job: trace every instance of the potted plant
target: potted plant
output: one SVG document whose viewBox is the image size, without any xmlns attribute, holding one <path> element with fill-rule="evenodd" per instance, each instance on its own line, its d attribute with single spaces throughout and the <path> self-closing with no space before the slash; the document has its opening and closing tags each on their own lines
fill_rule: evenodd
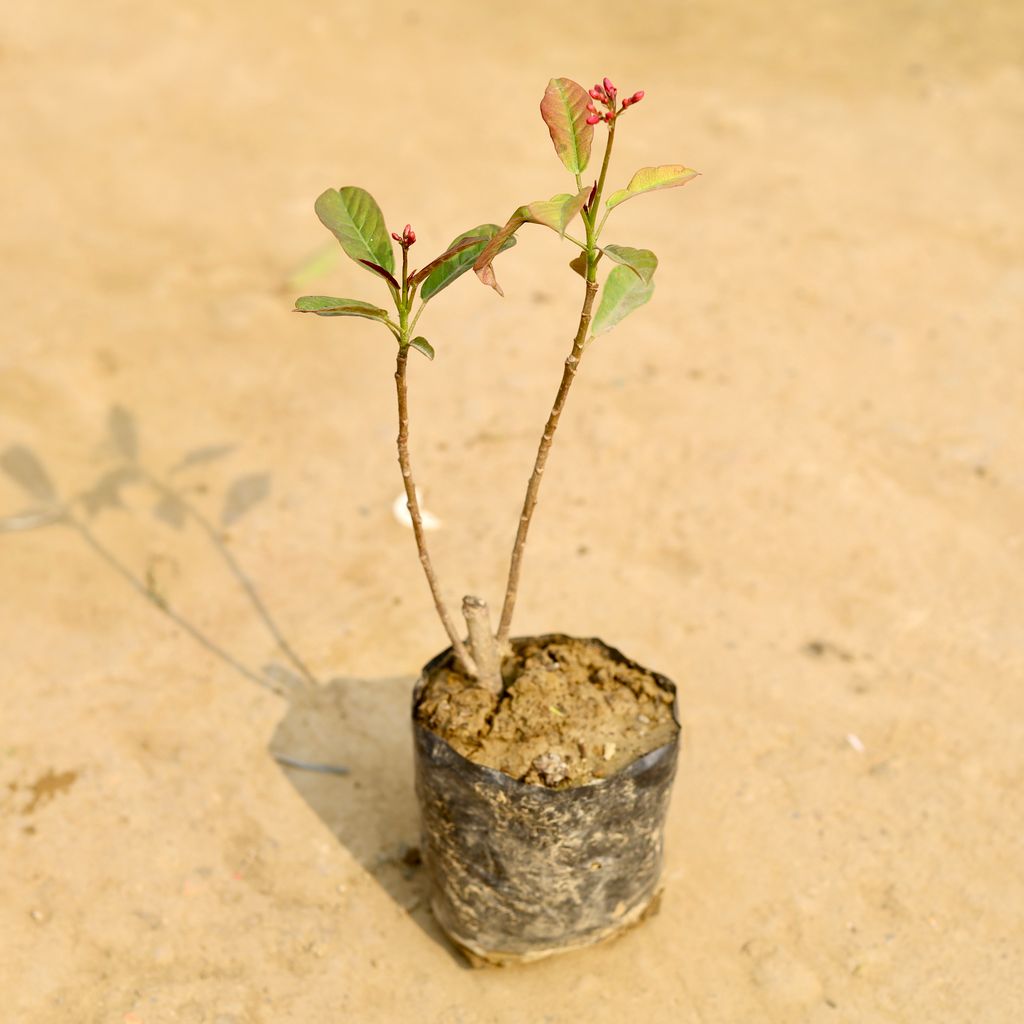
<svg viewBox="0 0 1024 1024">
<path fill-rule="evenodd" d="M 378 321 L 397 341 L 395 377 L 398 418 L 397 455 L 419 557 L 450 647 L 426 664 L 413 696 L 417 789 L 422 817 L 422 855 L 432 886 L 432 910 L 449 937 L 476 964 L 527 961 L 599 941 L 640 920 L 656 903 L 664 820 L 676 759 L 679 732 L 673 683 L 597 640 L 552 635 L 512 638 L 511 629 L 525 548 L 549 451 L 573 381 L 592 343 L 651 298 L 658 260 L 652 251 L 604 241 L 608 215 L 637 195 L 686 184 L 697 172 L 681 165 L 650 166 L 637 171 L 624 187 L 605 193 L 617 127 L 644 92 L 622 98 L 608 78 L 588 91 L 568 78 L 551 79 L 539 106 L 557 155 L 574 179 L 574 190 L 518 207 L 504 225 L 484 224 L 458 235 L 444 251 L 419 269 L 410 269 L 410 253 L 417 240 L 411 226 L 389 235 L 381 210 L 367 191 L 351 186 L 327 190 L 316 200 L 315 212 L 350 257 L 385 281 L 395 313 L 362 300 L 313 295 L 297 299 L 296 311 L 324 316 L 358 316 Z M 583 283 L 580 318 L 530 474 L 514 543 L 499 623 L 493 630 L 485 601 L 472 595 L 464 598 L 465 640 L 445 602 L 429 553 L 409 450 L 408 361 L 413 350 L 433 360 L 435 348 L 416 331 L 426 305 L 470 268 L 501 295 L 492 263 L 527 222 L 551 228 L 579 250 L 569 265 Z M 597 174 L 585 177 L 597 131 L 602 131 L 604 147 Z M 598 271 L 601 263 L 612 264 L 599 290 Z M 397 267 L 392 239 L 401 251 Z"/>
</svg>

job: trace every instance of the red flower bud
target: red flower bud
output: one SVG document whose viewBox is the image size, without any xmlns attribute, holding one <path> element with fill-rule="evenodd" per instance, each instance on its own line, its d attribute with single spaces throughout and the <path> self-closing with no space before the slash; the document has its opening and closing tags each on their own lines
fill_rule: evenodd
<svg viewBox="0 0 1024 1024">
<path fill-rule="evenodd" d="M 403 230 L 403 239 L 406 245 L 410 246 L 416 242 L 416 234 L 408 223 Z"/>
<path fill-rule="evenodd" d="M 596 108 L 593 102 L 591 102 L 586 105 L 586 110 L 591 113 L 597 113 Z"/>
<path fill-rule="evenodd" d="M 605 95 L 603 90 L 600 85 L 595 85 L 595 87 L 589 90 L 590 97 L 595 100 L 605 101 L 607 98 Z"/>
<path fill-rule="evenodd" d="M 595 125 L 603 119 L 601 114 L 594 113 L 587 116 L 586 121 L 586 125 Z"/>
<path fill-rule="evenodd" d="M 391 236 L 396 242 L 402 243 L 404 238 L 398 234 L 392 231 Z"/>
<path fill-rule="evenodd" d="M 603 80 L 603 86 L 604 90 L 610 97 L 614 97 L 617 91 L 615 86 L 611 82 L 609 78 L 605 77 Z"/>
<path fill-rule="evenodd" d="M 645 94 L 644 90 L 639 90 L 633 94 L 633 95 L 630 99 L 632 103 L 636 103 L 640 101 L 644 98 Z"/>
</svg>

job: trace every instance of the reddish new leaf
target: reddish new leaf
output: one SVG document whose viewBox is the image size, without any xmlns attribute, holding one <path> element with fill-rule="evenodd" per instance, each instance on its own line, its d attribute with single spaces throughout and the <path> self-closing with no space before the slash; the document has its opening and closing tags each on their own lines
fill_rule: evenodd
<svg viewBox="0 0 1024 1024">
<path fill-rule="evenodd" d="M 541 114 L 547 126 L 557 154 L 569 171 L 578 175 L 585 169 L 589 160 L 594 130 L 592 125 L 587 124 L 589 95 L 578 83 L 566 78 L 553 78 L 549 83 L 540 105 Z"/>
<path fill-rule="evenodd" d="M 357 261 L 364 265 L 371 270 L 387 280 L 390 285 L 397 291 L 400 287 L 395 277 L 383 267 L 378 264 L 368 260 L 361 258 Z"/>
<path fill-rule="evenodd" d="M 590 188 L 584 188 L 577 194 L 559 194 L 546 201 L 536 201 L 518 208 L 499 232 L 495 234 L 476 260 L 473 267 L 481 282 L 497 291 L 500 296 L 504 294 L 495 277 L 492 264 L 494 259 L 502 249 L 507 248 L 509 240 L 524 223 L 536 223 L 549 227 L 563 237 L 569 224 L 579 213 L 585 203 L 590 192 Z"/>
<path fill-rule="evenodd" d="M 486 241 L 486 236 L 478 235 L 456 242 L 444 252 L 414 274 L 410 276 L 409 281 L 412 286 L 416 286 L 427 278 L 436 269 L 444 263 L 482 241 Z"/>
</svg>

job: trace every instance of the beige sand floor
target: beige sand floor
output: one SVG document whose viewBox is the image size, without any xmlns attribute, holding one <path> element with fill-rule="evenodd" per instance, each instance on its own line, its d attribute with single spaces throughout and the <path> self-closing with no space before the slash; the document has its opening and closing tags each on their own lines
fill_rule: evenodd
<svg viewBox="0 0 1024 1024">
<path fill-rule="evenodd" d="M 0 447 L 8 451 L 0 517 L 35 508 L 46 489 L 22 450 L 34 452 L 63 497 L 92 489 L 91 519 L 0 535 L 0 824 L 0 1017 L 18 1024 L 319 1024 L 323 1022 L 781 1024 L 1007 1024 L 1024 1019 L 1022 854 L 1024 730 L 1024 364 L 1021 166 L 1024 155 L 1024 8 L 1019 2 L 656 2 L 588 8 L 543 4 L 141 3 L 8 4 L 0 37 L 0 140 L 4 186 Z M 299 287 L 288 281 L 328 241 L 310 206 L 327 185 L 370 186 L 395 227 L 412 220 L 426 252 L 469 227 L 567 187 L 535 108 L 548 77 L 606 75 L 649 94 L 622 138 L 614 177 L 649 163 L 685 161 L 704 173 L 694 185 L 622 207 L 614 241 L 654 248 L 663 259 L 655 301 L 589 351 L 552 460 L 525 577 L 518 629 L 599 635 L 681 683 L 686 746 L 669 822 L 663 913 L 616 944 L 527 969 L 472 973 L 439 940 L 404 852 L 417 841 L 405 708 L 414 671 L 443 644 L 406 528 L 396 522 L 391 342 L 370 323 L 293 317 L 289 302 L 301 290 L 384 297 L 373 278 L 338 260 Z M 504 301 L 467 278 L 422 321 L 440 356 L 414 365 L 414 443 L 447 587 L 497 599 L 519 497 L 580 301 L 564 244 L 534 227 L 504 260 Z M 226 530 L 226 548 L 319 684 L 262 688 L 240 672 L 287 662 L 234 573 L 196 520 L 158 489 L 169 478 L 217 530 L 226 493 L 259 499 Z M 270 751 L 347 763 L 347 778 L 280 769 Z M 223 652 L 206 649 L 144 599 L 133 579 Z M 119 476 L 133 428 L 148 481 Z M 234 449 L 170 474 L 185 452 L 226 443 Z"/>
</svg>

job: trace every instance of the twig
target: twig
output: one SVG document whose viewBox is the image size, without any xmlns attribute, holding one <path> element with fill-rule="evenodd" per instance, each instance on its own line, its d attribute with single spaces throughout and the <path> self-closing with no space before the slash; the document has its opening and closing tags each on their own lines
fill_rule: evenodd
<svg viewBox="0 0 1024 1024">
<path fill-rule="evenodd" d="M 557 426 L 581 358 L 597 289 L 596 281 L 588 280 L 578 328 L 570 355 L 566 358 L 562 378 L 539 445 L 532 473 L 527 488 L 512 553 L 507 585 L 497 637 L 498 647 L 503 649 L 508 639 L 517 596 L 523 554 L 534 510 L 537 503 L 541 480 Z"/>
<path fill-rule="evenodd" d="M 570 354 L 566 359 L 561 381 L 539 445 L 532 473 L 529 480 L 513 548 L 497 639 L 498 649 L 504 649 L 507 644 L 517 597 L 522 559 L 529 529 L 537 502 L 541 480 L 557 426 L 570 389 L 578 369 L 591 319 L 593 306 L 598 288 L 596 281 L 596 266 L 601 254 L 597 244 L 600 228 L 594 229 L 614 143 L 615 123 L 614 118 L 609 121 L 609 132 L 599 176 L 583 214 L 586 231 L 586 289 L 578 326 Z"/>
<path fill-rule="evenodd" d="M 445 604 L 427 547 L 415 484 L 413 479 L 408 447 L 409 425 L 407 387 L 407 374 L 408 346 L 401 346 L 398 353 L 395 376 L 398 407 L 399 430 L 397 439 L 398 457 L 420 561 L 430 589 L 438 615 L 448 636 L 460 667 L 471 679 L 478 675 L 476 667 L 457 631 Z"/>
</svg>

